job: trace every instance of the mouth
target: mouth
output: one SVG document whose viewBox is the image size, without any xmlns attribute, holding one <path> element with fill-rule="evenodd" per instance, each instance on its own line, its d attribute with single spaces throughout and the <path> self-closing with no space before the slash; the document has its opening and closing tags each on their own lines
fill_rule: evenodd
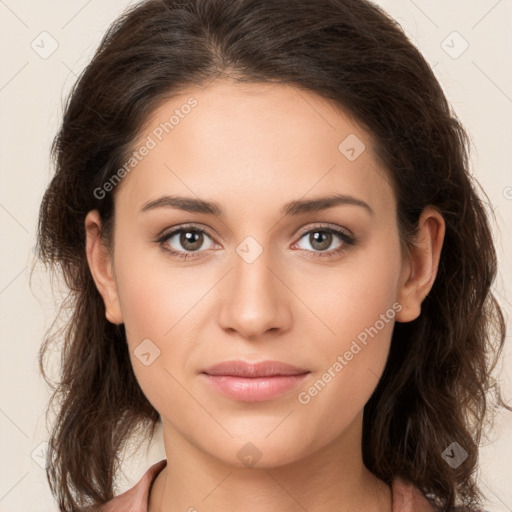
<svg viewBox="0 0 512 512">
<path fill-rule="evenodd" d="M 208 368 L 201 373 L 214 390 L 231 399 L 248 402 L 260 402 L 279 397 L 296 387 L 303 381 L 310 371 L 277 361 L 265 361 L 255 364 L 242 361 L 227 361 Z"/>
</svg>

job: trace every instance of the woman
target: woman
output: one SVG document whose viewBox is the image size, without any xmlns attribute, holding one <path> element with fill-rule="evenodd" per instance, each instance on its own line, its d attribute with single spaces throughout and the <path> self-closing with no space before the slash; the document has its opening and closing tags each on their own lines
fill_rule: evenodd
<svg viewBox="0 0 512 512">
<path fill-rule="evenodd" d="M 490 289 L 496 273 L 496 256 L 487 217 L 468 172 L 467 138 L 427 63 L 393 20 L 377 7 L 363 0 L 236 1 L 220 0 L 147 1 L 131 9 L 112 26 L 72 92 L 54 148 L 57 171 L 42 201 L 38 239 L 41 258 L 61 269 L 71 292 L 72 315 L 64 336 L 62 379 L 55 393 L 60 407 L 48 455 L 49 482 L 62 510 L 144 510 L 349 511 L 477 510 L 482 498 L 474 479 L 488 391 L 497 389 L 491 375 L 506 336 L 502 312 Z M 161 424 L 167 458 L 151 467 L 135 487 L 115 498 L 114 485 L 121 451 L 132 434 L 152 435 Z"/>
</svg>

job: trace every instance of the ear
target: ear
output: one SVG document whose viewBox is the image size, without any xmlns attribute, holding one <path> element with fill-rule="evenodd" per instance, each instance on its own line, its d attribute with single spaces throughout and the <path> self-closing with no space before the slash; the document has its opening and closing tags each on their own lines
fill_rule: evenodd
<svg viewBox="0 0 512 512">
<path fill-rule="evenodd" d="M 121 324 L 123 321 L 115 278 L 111 255 L 101 239 L 101 221 L 99 213 L 96 209 L 87 213 L 85 220 L 86 244 L 86 254 L 90 270 L 96 286 L 103 299 L 105 306 L 105 314 L 108 321 L 115 324 Z"/>
<path fill-rule="evenodd" d="M 400 322 L 408 322 L 416 319 L 421 314 L 421 304 L 430 291 L 436 278 L 445 231 L 445 223 L 441 214 L 432 207 L 426 207 L 421 215 L 418 224 L 418 231 L 414 241 L 414 245 L 410 250 L 410 255 L 404 263 L 398 295 L 398 302 L 402 305 L 402 309 L 396 314 L 396 320 Z"/>
</svg>

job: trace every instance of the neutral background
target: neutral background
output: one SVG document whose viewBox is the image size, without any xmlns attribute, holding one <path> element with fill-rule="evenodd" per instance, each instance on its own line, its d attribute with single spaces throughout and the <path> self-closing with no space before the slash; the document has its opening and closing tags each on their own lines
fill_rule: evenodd
<svg viewBox="0 0 512 512">
<path fill-rule="evenodd" d="M 131 3 L 124 0 L 51 0 L 44 2 L 24 0 L 0 0 L 0 38 L 2 65 L 0 70 L 1 148 L 0 231 L 1 265 L 0 284 L 1 332 L 0 375 L 0 511 L 48 512 L 56 509 L 46 481 L 43 458 L 47 436 L 45 409 L 49 392 L 38 371 L 37 353 L 44 331 L 50 327 L 59 295 L 51 292 L 49 279 L 43 268 L 36 267 L 30 288 L 29 280 L 39 203 L 52 171 L 49 156 L 49 147 L 58 127 L 67 91 L 88 61 L 109 24 Z M 509 319 L 512 309 L 510 305 L 512 240 L 512 58 L 512 0 L 434 0 L 379 0 L 379 4 L 398 20 L 432 66 L 453 107 L 472 136 L 472 171 L 486 192 L 496 216 L 495 230 L 500 260 L 500 274 L 494 288 Z M 512 511 L 512 414 L 505 411 L 497 416 L 495 432 L 484 442 L 481 453 L 480 483 L 487 496 L 487 509 L 494 512 Z M 145 446 L 126 461 L 123 489 L 134 484 L 151 463 L 165 457 L 158 439 L 146 455 Z M 509 333 L 501 377 L 506 398 L 512 400 L 512 352 Z"/>
</svg>

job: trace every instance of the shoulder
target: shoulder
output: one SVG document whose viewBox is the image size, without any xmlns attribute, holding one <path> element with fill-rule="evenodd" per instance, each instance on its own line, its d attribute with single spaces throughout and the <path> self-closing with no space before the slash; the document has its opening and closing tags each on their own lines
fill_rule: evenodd
<svg viewBox="0 0 512 512">
<path fill-rule="evenodd" d="M 99 512 L 147 512 L 149 494 L 152 484 L 157 476 L 163 469 L 166 465 L 166 460 L 164 459 L 152 465 L 137 483 L 133 487 L 104 504 L 99 510 Z"/>
<path fill-rule="evenodd" d="M 415 485 L 400 478 L 396 478 L 392 484 L 392 499 L 393 505 L 392 512 L 438 512 L 439 509 L 435 508 Z M 455 507 L 452 512 L 486 512 L 485 510 L 479 509 L 463 507 Z"/>
<path fill-rule="evenodd" d="M 137 483 L 133 487 L 104 504 L 101 508 L 99 512 L 147 512 L 149 494 L 152 484 L 159 473 L 163 470 L 167 463 L 165 459 L 152 465 Z M 396 478 L 392 484 L 392 512 L 437 512 L 437 510 L 426 498 L 416 486 L 400 478 Z M 479 509 L 469 509 L 462 507 L 456 507 L 455 512 L 486 512 Z"/>
</svg>

